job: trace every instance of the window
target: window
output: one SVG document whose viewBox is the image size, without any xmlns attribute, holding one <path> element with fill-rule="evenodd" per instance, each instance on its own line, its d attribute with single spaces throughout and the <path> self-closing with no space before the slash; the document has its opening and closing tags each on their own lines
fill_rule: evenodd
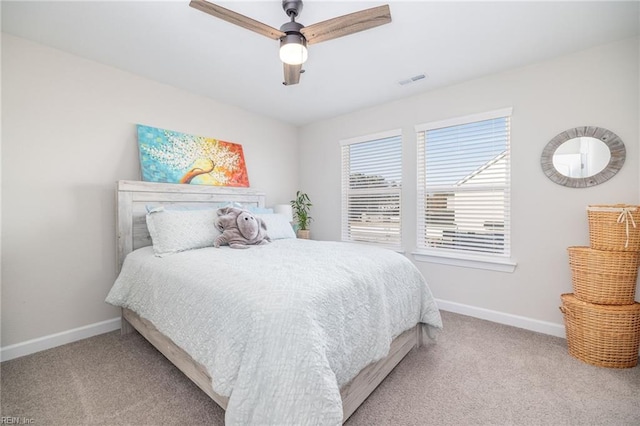
<svg viewBox="0 0 640 426">
<path fill-rule="evenodd" d="M 416 126 L 417 137 L 418 175 L 417 254 L 422 254 L 453 259 L 465 259 L 507 265 L 503 270 L 512 270 L 510 260 L 510 124 L 511 108 L 497 111 Z"/>
<path fill-rule="evenodd" d="M 342 161 L 342 241 L 373 243 L 388 246 L 398 250 L 401 244 L 402 137 L 400 129 L 389 132 L 341 141 Z"/>
</svg>

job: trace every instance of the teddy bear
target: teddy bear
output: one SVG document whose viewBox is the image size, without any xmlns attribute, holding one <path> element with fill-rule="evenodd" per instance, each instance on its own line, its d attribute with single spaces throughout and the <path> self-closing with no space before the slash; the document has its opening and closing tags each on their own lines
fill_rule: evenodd
<svg viewBox="0 0 640 426">
<path fill-rule="evenodd" d="M 267 229 L 266 225 L 262 219 L 256 217 L 248 211 L 235 207 L 226 207 L 218 209 L 215 226 L 223 233 L 214 240 L 214 247 L 218 248 L 222 245 L 227 244 L 232 248 L 239 249 L 245 249 L 252 245 L 260 245 L 269 243 L 271 241 L 267 233 Z"/>
</svg>

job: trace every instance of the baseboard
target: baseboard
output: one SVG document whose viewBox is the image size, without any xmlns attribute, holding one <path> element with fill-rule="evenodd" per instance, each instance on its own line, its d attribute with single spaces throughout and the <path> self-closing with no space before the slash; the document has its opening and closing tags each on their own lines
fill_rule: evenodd
<svg viewBox="0 0 640 426">
<path fill-rule="evenodd" d="M 6 361 L 41 351 L 120 329 L 121 325 L 121 318 L 119 317 L 55 334 L 0 348 L 0 361 Z M 438 307 L 442 310 L 460 314 L 529 330 L 559 337 L 566 338 L 564 325 L 501 312 L 440 299 L 436 299 Z"/>
<path fill-rule="evenodd" d="M 0 361 L 6 361 L 87 338 L 120 329 L 122 321 L 119 317 L 39 338 L 0 348 Z M 565 329 L 563 324 L 558 324 L 472 306 L 459 303 L 436 299 L 439 308 L 445 311 L 453 312 L 503 324 L 564 338 L 565 338 Z"/>
<path fill-rule="evenodd" d="M 117 317 L 112 319 L 65 331 L 15 344 L 0 348 L 0 361 L 6 361 L 38 352 L 91 337 L 120 329 L 121 325 L 121 318 Z"/>
<path fill-rule="evenodd" d="M 565 328 L 563 324 L 554 323 L 506 313 L 444 300 L 436 299 L 436 303 L 441 310 L 457 313 L 502 324 L 508 325 L 558 337 L 566 338 Z"/>
</svg>

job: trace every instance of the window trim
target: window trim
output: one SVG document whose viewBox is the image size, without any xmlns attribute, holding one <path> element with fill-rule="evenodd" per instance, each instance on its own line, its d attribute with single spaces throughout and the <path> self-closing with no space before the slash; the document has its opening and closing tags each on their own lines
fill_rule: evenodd
<svg viewBox="0 0 640 426">
<path fill-rule="evenodd" d="M 441 120 L 440 121 L 425 123 L 414 126 L 416 133 L 429 130 L 437 129 L 445 127 L 450 127 L 475 122 L 504 117 L 512 115 L 513 107 L 507 107 L 509 108 L 504 108 L 481 113 L 472 114 L 464 116 Z"/>
<path fill-rule="evenodd" d="M 452 251 L 431 250 L 427 248 L 417 248 L 411 253 L 416 261 L 488 270 L 511 273 L 515 271 L 517 265 L 512 252 L 505 256 L 496 255 L 474 254 Z M 513 107 L 508 107 L 489 111 L 415 125 L 414 129 L 416 136 L 416 148 L 420 149 L 418 143 L 419 139 L 418 133 L 430 130 L 461 125 L 498 118 L 507 117 L 512 118 Z M 423 216 L 420 209 L 424 209 L 424 205 L 418 197 L 420 189 L 420 170 L 417 170 L 417 186 L 416 190 L 417 210 L 416 220 Z M 508 186 L 511 187 L 511 177 L 510 172 Z M 416 166 L 421 159 L 417 158 Z M 509 158 L 512 152 L 509 148 Z M 418 240 L 416 246 L 419 246 L 420 240 Z M 512 233 L 509 238 L 512 239 Z"/>
<path fill-rule="evenodd" d="M 452 254 L 439 252 L 435 253 L 425 249 L 416 249 L 412 254 L 416 261 L 456 266 L 460 266 L 469 268 L 480 269 L 511 273 L 515 271 L 518 263 L 512 258 L 497 258 L 485 256 L 459 253 Z"/>
<path fill-rule="evenodd" d="M 395 137 L 400 137 L 402 140 L 402 129 L 400 128 L 368 135 L 360 136 L 342 140 L 339 141 L 341 147 L 353 144 L 368 142 L 376 141 L 377 140 Z"/>
</svg>

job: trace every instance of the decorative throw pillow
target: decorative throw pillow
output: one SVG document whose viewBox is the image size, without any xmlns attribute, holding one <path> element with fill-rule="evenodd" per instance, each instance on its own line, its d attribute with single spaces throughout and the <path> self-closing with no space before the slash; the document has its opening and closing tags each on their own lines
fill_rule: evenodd
<svg viewBox="0 0 640 426">
<path fill-rule="evenodd" d="M 173 210 L 159 207 L 150 211 L 146 216 L 147 226 L 152 240 L 154 252 L 157 256 L 162 257 L 182 251 L 213 246 L 215 239 L 222 233 L 215 227 L 216 209 L 186 210 Z"/>
<path fill-rule="evenodd" d="M 285 215 L 281 214 L 255 214 L 255 216 L 263 220 L 267 228 L 267 234 L 271 240 L 291 238 L 296 238 L 295 233 L 290 223 Z"/>
</svg>

